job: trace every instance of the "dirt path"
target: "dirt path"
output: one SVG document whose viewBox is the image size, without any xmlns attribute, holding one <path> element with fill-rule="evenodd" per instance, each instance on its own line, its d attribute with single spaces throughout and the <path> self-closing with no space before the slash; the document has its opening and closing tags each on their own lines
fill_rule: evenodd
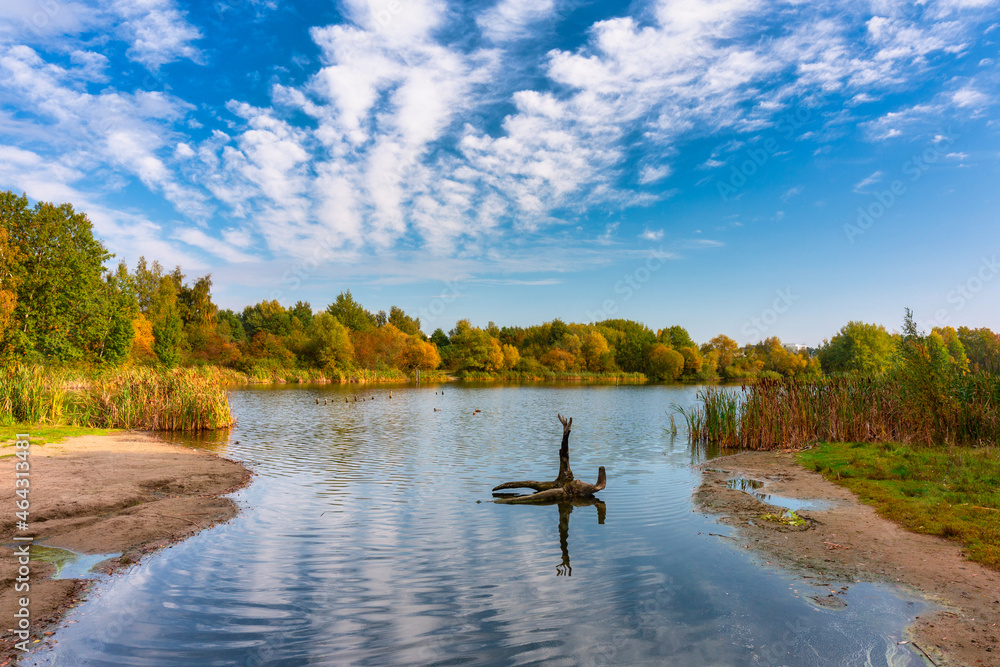
<svg viewBox="0 0 1000 667">
<path fill-rule="evenodd" d="M 119 553 L 123 554 L 102 564 L 107 572 L 136 563 L 142 556 L 235 516 L 239 510 L 232 500 L 219 497 L 248 483 L 251 473 L 240 464 L 212 455 L 165 443 L 144 433 L 69 438 L 63 443 L 32 446 L 30 453 L 30 534 L 46 545 L 89 554 Z M 19 597 L 29 595 L 33 643 L 85 593 L 86 582 L 73 579 L 49 580 L 55 567 L 35 560 L 30 561 L 30 592 L 14 592 L 19 565 L 13 548 L 15 532 L 15 461 L 13 445 L 0 449 L 0 549 L 0 628 L 4 631 L 0 651 L 0 666 L 17 656 L 12 624 Z"/>
<path fill-rule="evenodd" d="M 871 507 L 859 503 L 849 490 L 831 483 L 818 474 L 800 466 L 789 452 L 747 452 L 702 463 L 703 482 L 695 494 L 696 505 L 737 529 L 737 542 L 766 555 L 771 562 L 798 570 L 809 578 L 836 579 L 842 582 L 867 581 L 899 582 L 915 589 L 948 608 L 920 616 L 909 630 L 909 639 L 937 665 L 1000 666 L 1000 573 L 964 559 L 960 544 L 932 536 L 912 533 L 877 515 Z M 764 514 L 783 511 L 743 491 L 727 488 L 727 481 L 739 477 L 766 482 L 757 492 L 788 497 L 824 501 L 825 508 L 797 512 L 808 523 L 803 526 L 789 526 L 759 519 Z"/>
</svg>

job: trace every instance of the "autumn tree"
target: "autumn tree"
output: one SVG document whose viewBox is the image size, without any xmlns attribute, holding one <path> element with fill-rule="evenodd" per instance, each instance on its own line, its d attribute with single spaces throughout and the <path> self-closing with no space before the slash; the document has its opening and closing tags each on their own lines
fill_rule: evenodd
<svg viewBox="0 0 1000 667">
<path fill-rule="evenodd" d="M 503 368 L 509 370 L 514 368 L 519 362 L 521 358 L 518 350 L 514 345 L 506 344 L 502 344 L 501 348 L 503 356 Z"/>
<path fill-rule="evenodd" d="M 701 346 L 701 351 L 703 355 L 708 355 L 712 350 L 718 353 L 717 365 L 719 369 L 724 369 L 732 366 L 739 352 L 739 347 L 735 340 L 725 335 L 718 335 L 705 344 Z"/>
<path fill-rule="evenodd" d="M 685 363 L 685 357 L 679 352 L 662 343 L 655 343 L 651 348 L 649 353 L 648 372 L 651 378 L 662 380 L 674 380 L 679 378 L 684 371 Z"/>
<path fill-rule="evenodd" d="M 703 358 L 697 347 L 692 345 L 681 347 L 678 351 L 682 356 L 684 360 L 683 375 L 690 377 L 696 377 L 701 373 Z"/>
<path fill-rule="evenodd" d="M 17 293 L 20 283 L 19 274 L 15 267 L 21 264 L 20 250 L 11 243 L 9 231 L 6 226 L 0 226 L 0 358 L 7 356 L 9 346 L 7 332 L 10 326 L 17 299 Z"/>
<path fill-rule="evenodd" d="M 400 368 L 404 366 L 404 355 L 409 337 L 394 326 L 388 323 L 383 326 L 360 331 L 354 330 L 350 333 L 354 347 L 355 359 L 361 367 L 373 369 L 383 369 Z"/>
<path fill-rule="evenodd" d="M 403 356 L 404 363 L 404 367 L 410 370 L 432 370 L 438 367 L 441 362 L 441 357 L 436 346 L 432 343 L 424 340 L 417 336 L 412 336 L 407 341 Z"/>
</svg>

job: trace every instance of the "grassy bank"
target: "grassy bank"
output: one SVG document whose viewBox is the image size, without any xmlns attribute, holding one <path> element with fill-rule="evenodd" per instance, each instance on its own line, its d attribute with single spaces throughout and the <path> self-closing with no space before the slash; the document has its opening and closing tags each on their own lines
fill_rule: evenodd
<svg viewBox="0 0 1000 667">
<path fill-rule="evenodd" d="M 16 434 L 26 434 L 30 435 L 32 446 L 63 442 L 67 438 L 88 435 L 105 435 L 115 433 L 115 429 L 103 429 L 91 427 L 60 425 L 44 425 L 20 423 L 15 423 L 3 426 L 0 430 L 0 448 L 11 446 L 16 440 Z M 0 457 L 13 454 L 0 453 Z"/>
<path fill-rule="evenodd" d="M 995 447 L 934 447 L 888 443 L 825 443 L 798 454 L 803 465 L 848 488 L 864 502 L 873 506 L 882 516 L 895 521 L 912 531 L 946 537 L 963 543 L 970 559 L 1000 570 L 1000 450 Z"/>
</svg>

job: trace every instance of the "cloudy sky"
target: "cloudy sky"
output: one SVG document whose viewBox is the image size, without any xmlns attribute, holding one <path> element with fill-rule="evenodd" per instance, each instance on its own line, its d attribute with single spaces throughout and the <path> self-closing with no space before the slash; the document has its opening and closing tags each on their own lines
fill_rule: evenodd
<svg viewBox="0 0 1000 667">
<path fill-rule="evenodd" d="M 269 297 L 323 307 L 347 287 L 372 311 L 397 305 L 422 318 L 426 332 L 468 316 L 475 324 L 526 325 L 559 317 L 571 322 L 628 316 L 657 328 L 681 323 L 701 342 L 720 332 L 747 343 L 775 334 L 787 342 L 818 343 L 852 318 L 898 327 L 907 305 L 921 323 L 1000 327 L 1000 226 L 998 218 L 1000 4 L 989 0 L 859 1 L 650 0 L 628 3 L 573 0 L 345 0 L 324 2 L 299 0 L 27 0 L 0 3 L 0 188 L 24 192 L 33 200 L 69 202 L 87 213 L 109 249 L 132 266 L 140 254 L 193 276 L 212 273 L 217 302 L 236 309 Z"/>
</svg>

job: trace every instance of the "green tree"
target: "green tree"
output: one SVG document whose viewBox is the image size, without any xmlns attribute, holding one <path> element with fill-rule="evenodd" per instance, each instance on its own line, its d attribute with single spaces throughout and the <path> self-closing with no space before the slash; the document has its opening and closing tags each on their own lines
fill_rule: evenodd
<svg viewBox="0 0 1000 667">
<path fill-rule="evenodd" d="M 449 338 L 441 328 L 437 328 L 432 334 L 430 338 L 430 342 L 434 343 L 437 347 L 439 349 L 446 347 L 450 344 Z"/>
<path fill-rule="evenodd" d="M 317 367 L 326 370 L 349 368 L 352 360 L 354 351 L 347 329 L 335 318 L 326 311 L 313 317 L 306 331 L 307 344 L 305 348 L 307 359 Z"/>
<path fill-rule="evenodd" d="M 616 340 L 612 343 L 615 350 L 615 361 L 622 370 L 628 372 L 645 372 L 648 351 L 656 341 L 656 334 L 644 325 L 630 320 L 617 319 L 615 320 L 607 320 L 597 324 L 610 332 L 613 331 Z M 609 343 L 613 342 L 608 337 Z"/>
<path fill-rule="evenodd" d="M 297 319 L 303 327 L 308 327 L 314 317 L 314 314 L 310 303 L 299 300 L 292 308 L 288 309 L 289 318 Z"/>
<path fill-rule="evenodd" d="M 552 321 L 549 325 L 549 332 L 548 341 L 549 345 L 555 345 L 559 343 L 565 335 L 570 334 L 570 329 L 562 320 L 557 318 Z"/>
<path fill-rule="evenodd" d="M 491 372 L 502 369 L 504 364 L 504 354 L 498 340 L 492 337 L 487 331 L 472 326 L 468 319 L 458 321 L 455 328 L 450 334 L 452 361 L 457 362 L 458 368 Z"/>
<path fill-rule="evenodd" d="M 680 351 L 683 347 L 698 348 L 688 333 L 686 329 L 678 325 L 674 325 L 661 331 L 658 337 L 658 341 L 667 345 L 674 349 Z"/>
<path fill-rule="evenodd" d="M 180 347 L 182 340 L 182 333 L 183 321 L 175 306 L 166 310 L 153 325 L 154 344 L 153 349 L 160 363 L 169 368 L 177 366 L 181 359 Z"/>
<path fill-rule="evenodd" d="M 248 339 L 252 339 L 257 333 L 261 332 L 280 337 L 287 336 L 292 330 L 291 319 L 287 310 L 276 300 L 266 300 L 252 306 L 245 307 L 240 317 Z"/>
<path fill-rule="evenodd" d="M 376 327 L 377 323 L 374 315 L 362 307 L 353 297 L 349 289 L 340 293 L 332 304 L 327 307 L 327 312 L 348 328 L 355 331 L 366 331 Z"/>
<path fill-rule="evenodd" d="M 118 364 L 125 360 L 131 349 L 135 333 L 133 320 L 139 312 L 131 277 L 125 264 L 120 262 L 116 273 L 107 275 L 98 299 L 101 305 L 90 323 L 94 334 L 91 339 L 96 342 L 92 350 L 92 357 L 98 361 L 110 364 Z"/>
<path fill-rule="evenodd" d="M 946 347 L 952 365 L 956 371 L 963 373 L 969 371 L 969 360 L 967 356 L 963 345 L 956 331 L 953 327 L 934 327 L 932 333 L 940 336 L 945 347 Z"/>
<path fill-rule="evenodd" d="M 391 306 L 388 318 L 388 322 L 404 333 L 411 336 L 416 336 L 422 339 L 425 338 L 420 327 L 420 319 L 410 317 L 400 308 L 396 306 Z"/>
<path fill-rule="evenodd" d="M 840 330 L 829 342 L 825 341 L 817 354 L 825 372 L 857 372 L 864 375 L 876 375 L 884 373 L 893 368 L 898 362 L 898 344 L 883 326 L 856 321 L 851 321 Z"/>
<path fill-rule="evenodd" d="M 229 309 L 225 309 L 217 312 L 217 323 L 216 330 L 221 339 L 225 342 L 240 343 L 245 341 L 247 337 L 245 330 L 239 316 Z"/>
<path fill-rule="evenodd" d="M 8 191 L 0 194 L 0 226 L 4 231 L 5 258 L 9 263 L 4 270 L 18 276 L 17 281 L 6 281 L 0 288 L 14 294 L 3 299 L 11 324 L 5 333 L 8 353 L 22 356 L 34 353 L 49 359 L 67 362 L 76 360 L 109 361 L 116 359 L 127 331 L 115 309 L 124 308 L 131 312 L 128 295 L 120 293 L 122 287 L 116 277 L 109 277 L 103 265 L 112 256 L 100 242 L 94 238 L 91 223 L 85 214 L 76 212 L 70 204 L 57 205 L 41 202 L 30 208 L 27 198 Z"/>
<path fill-rule="evenodd" d="M 1000 373 L 1000 335 L 987 328 L 972 329 L 967 327 L 959 327 L 956 332 L 968 357 L 972 369 L 993 373 Z"/>
</svg>

